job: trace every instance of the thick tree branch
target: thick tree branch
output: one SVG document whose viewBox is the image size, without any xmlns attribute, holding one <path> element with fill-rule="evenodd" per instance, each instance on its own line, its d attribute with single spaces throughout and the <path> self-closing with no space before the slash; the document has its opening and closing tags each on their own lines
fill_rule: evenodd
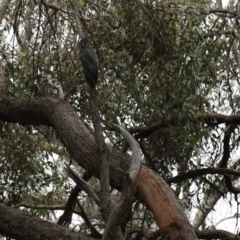
<svg viewBox="0 0 240 240">
<path fill-rule="evenodd" d="M 229 232 L 222 230 L 195 230 L 196 233 L 199 239 L 208 239 L 210 240 L 215 239 L 230 240 L 234 240 L 239 239 L 235 237 L 237 236 Z"/>
<path fill-rule="evenodd" d="M 0 98 L 0 120 L 5 121 L 19 123 L 25 125 L 45 125 L 52 126 L 72 157 L 81 166 L 90 172 L 96 177 L 99 177 L 99 156 L 96 143 L 94 137 L 85 126 L 69 103 L 63 100 L 51 98 L 25 99 L 13 98 Z M 137 185 L 137 193 L 153 213 L 160 229 L 166 234 L 174 238 L 181 236 L 184 239 L 197 239 L 187 218 L 173 192 L 167 183 L 157 174 L 153 171 L 143 166 L 141 169 Z M 123 181 L 124 172 L 129 168 L 130 162 L 130 156 L 112 148 L 108 148 L 108 154 L 110 166 L 110 183 L 114 188 L 121 189 Z"/>
<path fill-rule="evenodd" d="M 78 234 L 80 233 L 75 233 L 70 230 L 66 228 L 53 223 L 48 222 L 33 216 L 29 215 L 29 213 L 12 208 L 10 208 L 0 203 L 0 234 L 6 235 L 19 240 L 32 239 L 49 239 L 56 240 L 60 239 L 83 240 L 95 240 L 92 238 L 88 237 Z M 19 225 L 21 226 L 22 231 L 19 231 Z"/>
<path fill-rule="evenodd" d="M 199 239 L 208 239 L 210 240 L 215 239 L 230 240 L 234 240 L 238 239 L 237 236 L 229 232 L 222 230 L 214 229 L 216 230 L 195 230 L 196 233 Z M 161 232 L 158 230 L 149 234 L 144 234 L 144 236 L 146 236 L 148 240 L 153 240 L 157 239 L 157 237 L 161 236 Z M 142 236 L 143 236 L 143 234 L 139 234 Z M 165 240 L 164 237 L 163 240 Z M 168 240 L 168 238 L 166 239 Z"/>
<path fill-rule="evenodd" d="M 131 165 L 129 169 L 129 176 L 134 186 L 136 184 L 139 174 L 141 166 L 141 154 L 140 147 L 137 141 L 133 138 L 131 134 L 128 133 L 125 129 L 118 125 L 114 124 L 115 127 L 120 130 L 121 133 L 125 139 L 129 144 L 131 148 L 133 153 L 132 156 L 132 160 Z"/>
</svg>

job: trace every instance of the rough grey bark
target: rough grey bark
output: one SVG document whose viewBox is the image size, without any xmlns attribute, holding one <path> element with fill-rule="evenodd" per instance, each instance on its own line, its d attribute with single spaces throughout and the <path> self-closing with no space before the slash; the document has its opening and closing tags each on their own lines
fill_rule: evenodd
<svg viewBox="0 0 240 240">
<path fill-rule="evenodd" d="M 49 239 L 54 240 L 64 239 L 65 240 L 69 239 L 74 240 L 94 240 L 93 238 L 87 237 L 82 235 L 78 233 L 75 233 L 65 227 L 60 226 L 56 224 L 45 221 L 36 217 L 31 216 L 29 213 L 12 208 L 6 206 L 0 203 L 0 234 L 2 234 L 20 240 L 32 239 L 45 240 Z"/>
</svg>

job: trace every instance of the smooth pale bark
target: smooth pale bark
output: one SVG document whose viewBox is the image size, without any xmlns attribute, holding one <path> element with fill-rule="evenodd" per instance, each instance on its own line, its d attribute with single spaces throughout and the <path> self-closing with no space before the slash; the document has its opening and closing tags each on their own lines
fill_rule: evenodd
<svg viewBox="0 0 240 240">
<path fill-rule="evenodd" d="M 138 143 L 131 134 L 128 133 L 125 129 L 118 125 L 114 124 L 115 127 L 119 130 L 129 144 L 132 150 L 132 160 L 131 165 L 126 175 L 125 174 L 124 187 L 122 193 L 120 197 L 116 202 L 105 227 L 105 228 L 102 240 L 109 240 L 116 239 L 113 234 L 125 219 L 127 213 L 131 208 L 132 203 L 136 189 L 136 184 L 138 179 L 141 166 L 141 152 L 140 147 Z"/>
<path fill-rule="evenodd" d="M 219 199 L 220 199 L 221 195 L 216 193 L 212 193 L 207 191 L 204 195 L 204 197 L 200 204 L 197 212 L 194 218 L 193 223 L 193 227 L 196 229 L 198 229 L 204 222 L 207 216 L 212 210 L 216 204 Z"/>
<path fill-rule="evenodd" d="M 69 153 L 80 165 L 92 173 L 94 176 L 99 177 L 99 163 L 97 145 L 93 136 L 80 119 L 72 107 L 68 103 L 63 100 L 51 98 L 25 99 L 12 98 L 0 98 L 0 121 L 17 122 L 24 125 L 47 125 L 53 127 Z M 162 233 L 167 235 L 174 239 L 178 237 L 183 240 L 193 240 L 197 238 L 179 202 L 168 184 L 162 179 L 160 175 L 145 167 L 142 166 L 137 184 L 137 193 L 145 204 L 151 209 Z M 110 184 L 117 189 L 121 189 L 125 172 L 130 166 L 131 157 L 126 154 L 109 147 L 108 149 L 110 168 Z"/>
</svg>

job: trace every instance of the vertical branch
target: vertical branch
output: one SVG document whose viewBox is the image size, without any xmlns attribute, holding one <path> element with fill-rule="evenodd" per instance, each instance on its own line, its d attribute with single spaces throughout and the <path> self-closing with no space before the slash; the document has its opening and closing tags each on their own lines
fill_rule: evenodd
<svg viewBox="0 0 240 240">
<path fill-rule="evenodd" d="M 7 95 L 8 91 L 8 83 L 9 83 L 7 78 L 5 70 L 3 66 L 0 66 L 0 94 L 1 96 L 6 95 Z"/>
<path fill-rule="evenodd" d="M 79 16 L 79 13 L 78 8 L 79 10 L 78 0 L 74 0 L 74 11 L 75 19 L 77 27 L 78 33 L 80 37 L 80 39 L 83 35 L 81 24 Z"/>
<path fill-rule="evenodd" d="M 109 173 L 109 164 L 107 151 L 108 151 L 106 146 L 102 128 L 101 123 L 100 113 L 99 113 L 97 101 L 97 93 L 96 89 L 89 86 L 90 100 L 90 106 L 92 117 L 95 133 L 95 138 L 98 146 L 99 156 L 101 161 L 100 166 L 100 179 L 101 189 L 100 193 L 101 203 L 101 208 L 103 216 L 104 221 L 107 222 L 108 219 L 112 208 L 112 204 L 110 198 L 110 194 Z"/>
<path fill-rule="evenodd" d="M 219 165 L 222 168 L 227 168 L 227 165 L 230 158 L 230 141 L 232 133 L 233 133 L 237 126 L 233 124 L 234 125 L 229 125 L 226 130 L 225 133 L 223 141 L 223 156 L 221 161 Z M 226 175 L 224 175 L 225 182 L 226 186 L 228 189 L 228 191 L 233 193 L 236 194 L 240 193 L 240 188 L 236 187 L 233 186 L 232 181 L 230 176 Z"/>
<path fill-rule="evenodd" d="M 89 99 L 91 112 L 94 129 L 94 133 L 96 142 L 98 146 L 99 157 L 100 163 L 100 183 L 101 189 L 99 194 L 101 202 L 100 205 L 103 219 L 107 224 L 113 206 L 110 197 L 109 171 L 108 150 L 107 146 L 106 146 L 102 128 L 101 124 L 101 120 L 98 106 L 97 101 L 97 90 L 93 87 L 89 86 Z M 78 15 L 78 4 L 77 0 L 74 0 L 74 4 L 75 18 L 77 26 L 79 36 L 83 38 L 83 34 L 80 19 Z M 124 238 L 119 224 L 116 228 L 112 235 L 113 239 L 119 240 Z"/>
</svg>

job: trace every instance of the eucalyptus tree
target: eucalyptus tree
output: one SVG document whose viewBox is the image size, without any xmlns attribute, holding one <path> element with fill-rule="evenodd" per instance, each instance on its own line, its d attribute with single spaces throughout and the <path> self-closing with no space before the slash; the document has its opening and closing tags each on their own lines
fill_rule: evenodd
<svg viewBox="0 0 240 240">
<path fill-rule="evenodd" d="M 178 238 L 185 239 L 235 239 L 238 230 L 224 231 L 213 226 L 218 222 L 208 220 L 220 200 L 229 202 L 227 213 L 238 199 L 239 189 L 238 153 L 239 139 L 239 58 L 239 1 L 229 1 L 228 6 L 224 6 L 221 1 L 153 1 L 142 0 L 100 1 L 8 1 L 1 2 L 0 15 L 0 93 L 0 203 L 0 235 L 7 237 L 21 239 L 47 238 L 54 239 L 66 238 L 75 239 L 111 239 L 111 234 L 119 233 L 117 238 L 136 239 Z M 98 56 L 100 70 L 94 100 L 98 108 L 91 104 L 93 93 L 87 84 L 81 63 L 79 45 L 80 37 L 76 12 L 79 18 L 83 33 L 87 34 Z M 109 165 L 109 208 L 105 206 L 101 190 L 106 182 L 102 176 L 102 149 Z M 140 148 L 142 167 L 139 174 L 131 163 L 139 153 Z M 96 125 L 103 131 L 102 135 L 97 134 Z M 237 208 L 233 208 L 236 221 L 238 217 Z M 132 174 L 137 182 L 131 183 Z M 100 144 L 102 137 L 105 143 Z"/>
</svg>

